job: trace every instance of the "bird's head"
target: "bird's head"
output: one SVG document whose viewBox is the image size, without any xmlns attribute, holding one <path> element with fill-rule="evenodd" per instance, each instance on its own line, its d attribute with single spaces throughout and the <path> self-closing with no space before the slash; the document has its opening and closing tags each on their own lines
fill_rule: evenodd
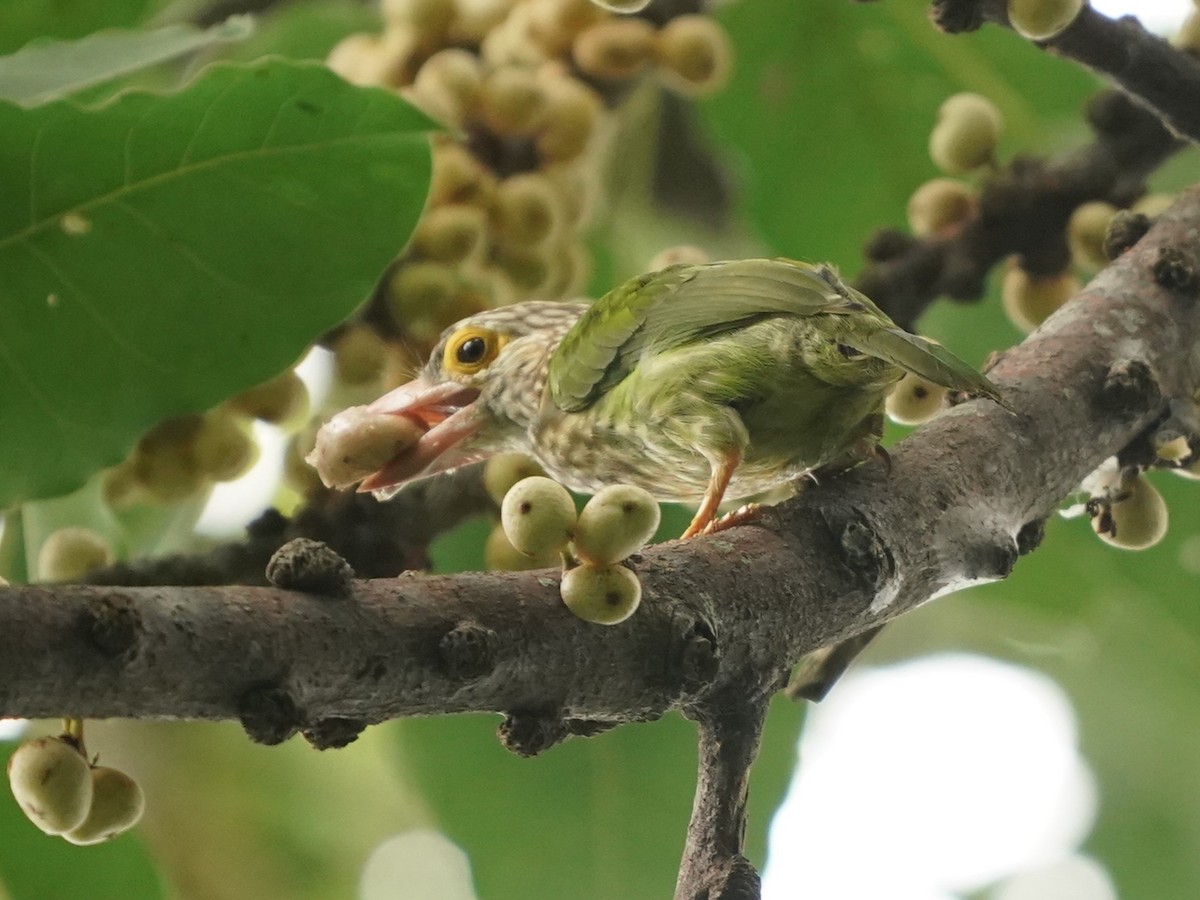
<svg viewBox="0 0 1200 900">
<path fill-rule="evenodd" d="M 499 452 L 529 450 L 528 428 L 541 406 L 549 354 L 587 307 L 587 303 L 530 301 L 472 315 L 447 328 L 416 378 L 377 399 L 369 407 L 371 412 L 408 417 L 426 430 L 423 436 L 362 482 L 359 489 L 390 497 L 405 482 L 458 467 Z"/>
</svg>

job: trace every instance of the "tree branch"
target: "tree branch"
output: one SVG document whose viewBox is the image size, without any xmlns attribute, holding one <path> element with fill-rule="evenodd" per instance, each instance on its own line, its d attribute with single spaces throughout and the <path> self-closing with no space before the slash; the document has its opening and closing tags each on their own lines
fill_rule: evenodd
<svg viewBox="0 0 1200 900">
<path fill-rule="evenodd" d="M 1194 101 L 1200 94 L 1200 61 L 1147 31 L 1134 16 L 1126 16 L 1114 21 L 1086 5 L 1067 28 L 1048 41 L 1033 43 L 1046 50 L 1076 61 L 1106 77 L 1156 114 L 1177 133 L 1195 142 L 1200 141 L 1200 110 Z M 986 21 L 1010 28 L 1006 0 L 934 0 L 930 15 L 937 26 L 949 34 L 976 30 Z"/>
<path fill-rule="evenodd" d="M 1192 190 L 1139 243 L 1023 344 L 1009 352 L 992 373 L 1020 414 L 978 400 L 950 410 L 897 446 L 890 466 L 867 464 L 764 513 L 759 523 L 690 542 L 655 546 L 632 562 L 646 588 L 643 609 L 617 629 L 586 625 L 562 607 L 554 571 L 423 576 L 355 582 L 353 599 L 334 599 L 271 588 L 109 588 L 89 586 L 27 586 L 0 589 L 0 716 L 243 718 L 245 696 L 270 690 L 289 699 L 295 728 L 342 716 L 372 722 L 406 714 L 490 710 L 569 722 L 562 734 L 590 727 L 578 724 L 652 718 L 673 707 L 694 713 L 733 687 L 744 697 L 775 689 L 803 653 L 870 628 L 943 593 L 1007 575 L 1028 537 L 1085 475 L 1163 414 L 1169 397 L 1191 397 L 1198 379 L 1191 351 L 1200 337 L 1200 320 L 1191 280 L 1172 278 L 1170 290 L 1154 280 L 1200 259 L 1200 191 Z"/>
<path fill-rule="evenodd" d="M 871 262 L 854 281 L 856 287 L 871 297 L 901 326 L 912 329 L 917 318 L 934 299 L 944 295 L 960 301 L 976 301 L 984 296 L 987 276 L 992 267 L 1010 255 L 1019 255 L 1023 268 L 1035 275 L 1056 275 L 1067 268 L 1071 259 L 1066 237 L 1067 224 L 1074 209 L 1090 200 L 1103 200 L 1125 208 L 1145 193 L 1145 179 L 1182 146 L 1154 115 L 1115 90 L 1097 94 L 1088 104 L 1087 117 L 1096 134 L 1095 141 L 1061 157 L 1047 160 L 1025 156 L 1016 158 L 989 177 L 981 190 L 977 214 L 951 235 L 918 239 L 894 230 L 881 231 L 867 246 L 866 255 Z"/>
<path fill-rule="evenodd" d="M 1043 521 L 1089 472 L 1165 416 L 1171 398 L 1193 398 L 1200 375 L 1194 349 L 1200 341 L 1200 189 L 1190 189 L 1140 242 L 996 366 L 991 373 L 1018 414 L 980 400 L 950 409 L 896 447 L 890 465 L 868 463 L 763 513 L 759 522 L 693 541 L 656 546 L 631 562 L 645 586 L 642 608 L 632 620 L 614 629 L 588 625 L 570 614 L 558 598 L 558 572 L 469 574 L 367 580 L 323 596 L 270 587 L 116 588 L 80 585 L 0 587 L 0 716 L 240 719 L 252 737 L 270 744 L 300 731 L 317 747 L 341 746 L 367 724 L 396 716 L 482 710 L 507 712 L 500 736 L 516 753 L 535 754 L 572 734 L 594 734 L 621 722 L 650 719 L 676 707 L 701 723 L 701 777 L 677 897 L 754 897 L 757 878 L 741 855 L 746 774 L 757 747 L 763 706 L 800 655 L 868 630 L 939 595 L 1009 574 L 1019 555 L 1037 546 Z M 274 570 L 301 572 L 310 560 Z"/>
</svg>

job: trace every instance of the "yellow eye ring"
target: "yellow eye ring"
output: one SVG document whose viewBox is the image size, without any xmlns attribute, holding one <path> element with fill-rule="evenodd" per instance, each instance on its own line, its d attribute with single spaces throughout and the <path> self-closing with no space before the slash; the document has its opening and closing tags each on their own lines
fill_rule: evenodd
<svg viewBox="0 0 1200 900">
<path fill-rule="evenodd" d="M 468 327 L 455 332 L 447 341 L 443 356 L 443 368 L 449 374 L 472 375 L 482 370 L 492 362 L 507 341 L 507 337 L 486 329 L 475 327 Z"/>
</svg>

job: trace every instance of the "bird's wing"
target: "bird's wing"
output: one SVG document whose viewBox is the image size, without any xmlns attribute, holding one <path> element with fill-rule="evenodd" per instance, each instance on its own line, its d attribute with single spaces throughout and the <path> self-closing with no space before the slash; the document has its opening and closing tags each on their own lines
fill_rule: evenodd
<svg viewBox="0 0 1200 900">
<path fill-rule="evenodd" d="M 584 409 L 631 372 L 645 349 L 665 350 L 678 347 L 773 316 L 867 313 L 890 323 L 867 298 L 846 288 L 829 269 L 788 260 L 750 259 L 699 265 L 678 265 L 634 279 L 606 294 L 582 315 L 556 348 L 549 361 L 548 382 L 554 403 L 568 412 Z"/>
</svg>

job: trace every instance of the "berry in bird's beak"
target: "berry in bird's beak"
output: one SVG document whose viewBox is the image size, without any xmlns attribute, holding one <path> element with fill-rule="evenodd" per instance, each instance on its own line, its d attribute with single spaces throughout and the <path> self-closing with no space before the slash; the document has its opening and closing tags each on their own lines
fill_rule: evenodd
<svg viewBox="0 0 1200 900">
<path fill-rule="evenodd" d="M 420 377 L 373 401 L 366 409 L 376 415 L 405 417 L 420 424 L 425 431 L 416 442 L 400 448 L 390 460 L 365 478 L 357 489 L 361 492 L 374 492 L 385 498 L 394 494 L 396 490 L 387 490 L 411 480 L 454 468 L 482 459 L 487 453 L 465 450 L 462 445 L 484 424 L 481 413 L 473 404 L 480 394 L 478 390 L 451 381 L 430 385 Z"/>
</svg>

